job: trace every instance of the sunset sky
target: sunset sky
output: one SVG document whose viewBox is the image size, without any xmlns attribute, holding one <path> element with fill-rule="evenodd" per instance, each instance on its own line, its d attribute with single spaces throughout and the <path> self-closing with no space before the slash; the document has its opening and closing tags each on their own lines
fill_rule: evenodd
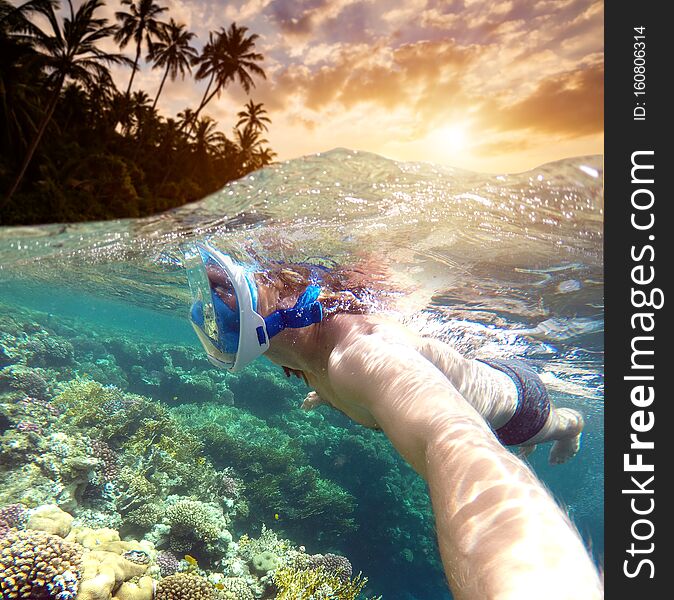
<svg viewBox="0 0 674 600">
<path fill-rule="evenodd" d="M 199 35 L 194 44 L 200 49 L 211 31 L 235 22 L 260 35 L 256 48 L 265 56 L 266 81 L 259 80 L 250 98 L 265 104 L 272 122 L 267 138 L 281 160 L 341 147 L 370 151 L 395 159 L 433 162 L 486 172 L 515 172 L 568 156 L 603 153 L 603 2 L 590 0 L 517 0 L 501 2 L 474 1 L 408 0 L 156 0 L 170 9 L 168 14 Z M 203 92 L 202 84 L 188 78 L 168 84 L 159 104 L 164 116 L 173 116 L 187 106 L 196 108 Z M 247 96 L 235 83 L 205 109 L 228 135 Z M 145 66 L 133 83 L 154 98 L 162 73 Z M 124 90 L 131 70 L 115 72 L 118 86 Z M 108 0 L 107 13 L 120 9 L 115 0 Z"/>
</svg>

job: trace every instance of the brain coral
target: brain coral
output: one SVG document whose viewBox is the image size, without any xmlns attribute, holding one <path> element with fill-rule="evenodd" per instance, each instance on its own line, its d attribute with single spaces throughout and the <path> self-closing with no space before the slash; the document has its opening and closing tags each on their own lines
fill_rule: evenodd
<svg viewBox="0 0 674 600">
<path fill-rule="evenodd" d="M 264 551 L 253 556 L 252 563 L 253 569 L 259 573 L 266 573 L 276 569 L 279 564 L 279 559 L 276 555 L 269 551 Z"/>
<path fill-rule="evenodd" d="M 9 529 L 0 539 L 0 573 L 4 574 L 0 581 L 0 591 L 3 598 L 22 600 L 72 600 L 76 597 L 81 571 L 83 549 L 80 545 L 67 542 L 57 536 L 38 531 Z"/>
<path fill-rule="evenodd" d="M 165 578 L 157 584 L 154 600 L 219 600 L 219 594 L 212 584 L 202 577 L 183 573 L 178 573 Z"/>
</svg>

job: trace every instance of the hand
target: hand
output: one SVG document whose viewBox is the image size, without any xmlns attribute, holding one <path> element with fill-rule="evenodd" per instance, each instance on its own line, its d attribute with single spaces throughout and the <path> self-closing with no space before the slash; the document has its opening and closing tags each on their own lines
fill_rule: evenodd
<svg viewBox="0 0 674 600">
<path fill-rule="evenodd" d="M 329 404 L 329 402 L 323 399 L 314 391 L 309 392 L 303 401 L 300 409 L 307 411 L 312 410 L 323 404 Z"/>
</svg>

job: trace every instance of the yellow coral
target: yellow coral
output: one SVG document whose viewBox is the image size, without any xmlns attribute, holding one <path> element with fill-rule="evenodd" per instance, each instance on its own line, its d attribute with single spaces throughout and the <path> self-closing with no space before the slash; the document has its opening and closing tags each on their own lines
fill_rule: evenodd
<svg viewBox="0 0 674 600">
<path fill-rule="evenodd" d="M 292 567 L 285 567 L 277 570 L 274 575 L 274 581 L 278 589 L 277 600 L 307 600 L 311 599 L 340 600 L 356 600 L 367 582 L 367 578 L 363 578 L 360 574 L 353 579 L 343 581 L 338 577 L 328 572 L 321 566 L 315 569 L 298 570 Z"/>
<path fill-rule="evenodd" d="M 51 504 L 37 507 L 32 513 L 28 520 L 27 527 L 34 530 L 39 530 L 65 538 L 70 532 L 73 519 L 73 516 L 63 511 L 56 505 Z"/>
<path fill-rule="evenodd" d="M 146 572 L 147 565 L 130 562 L 122 554 L 129 551 L 153 552 L 152 545 L 147 542 L 121 541 L 118 532 L 109 528 L 94 529 L 83 527 L 74 527 L 67 538 L 68 541 L 76 542 L 90 551 L 83 556 L 83 573 L 77 600 L 109 600 L 114 596 L 118 600 L 152 600 L 152 582 L 147 578 L 140 577 Z M 139 577 L 143 580 L 133 584 L 129 581 Z"/>
<path fill-rule="evenodd" d="M 116 592 L 112 599 L 113 600 L 152 600 L 154 593 L 154 580 L 146 576 L 139 578 L 138 583 L 124 582 Z"/>
</svg>

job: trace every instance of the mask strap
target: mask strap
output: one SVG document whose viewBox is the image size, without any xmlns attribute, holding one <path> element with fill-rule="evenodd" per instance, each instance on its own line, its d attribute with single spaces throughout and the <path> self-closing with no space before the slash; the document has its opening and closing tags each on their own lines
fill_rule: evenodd
<svg viewBox="0 0 674 600">
<path fill-rule="evenodd" d="M 320 303 L 317 299 L 320 293 L 320 287 L 316 285 L 310 285 L 298 299 L 294 307 L 289 309 L 285 309 L 276 311 L 264 319 L 267 330 L 267 334 L 269 338 L 273 337 L 285 328 L 299 328 L 308 326 L 322 321 L 323 317 L 323 309 Z"/>
</svg>

